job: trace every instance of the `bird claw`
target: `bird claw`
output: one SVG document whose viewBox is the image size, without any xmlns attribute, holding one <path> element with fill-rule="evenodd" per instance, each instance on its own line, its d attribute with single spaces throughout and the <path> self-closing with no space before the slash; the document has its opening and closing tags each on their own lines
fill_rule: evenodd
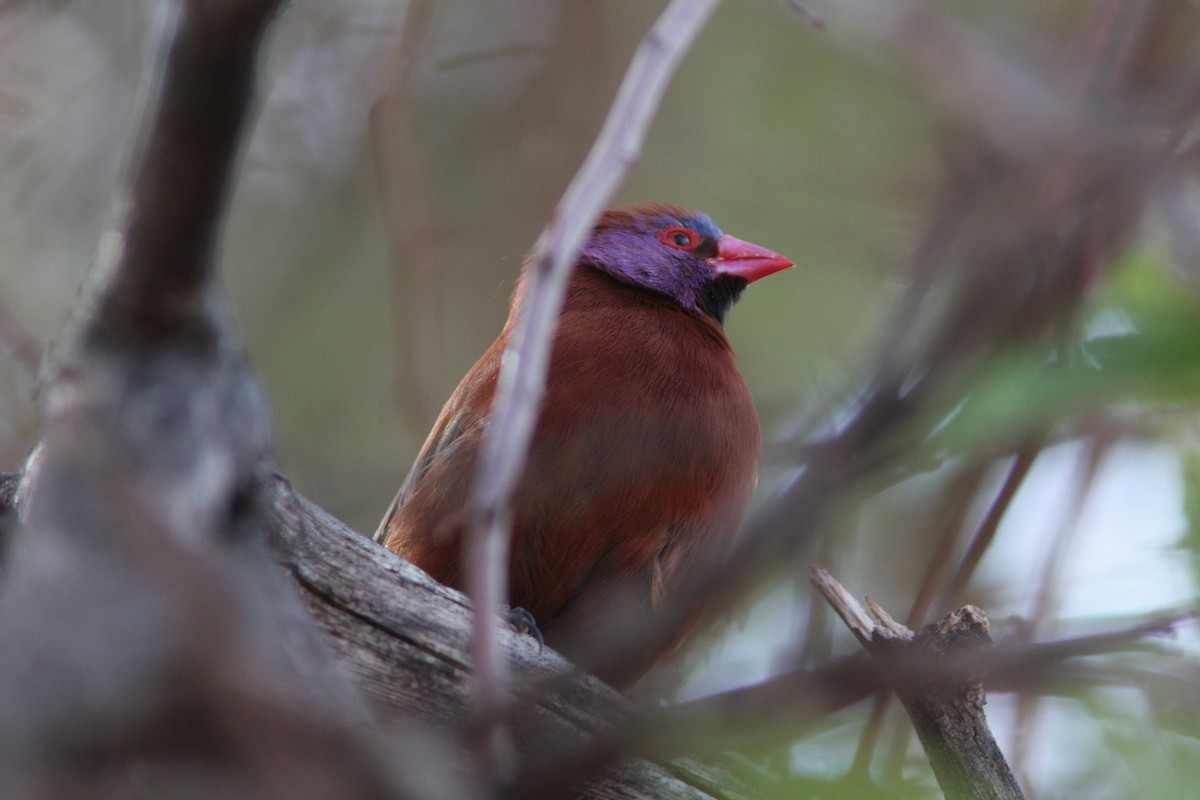
<svg viewBox="0 0 1200 800">
<path fill-rule="evenodd" d="M 522 607 L 510 607 L 508 611 L 508 622 L 517 632 L 535 637 L 539 644 L 539 654 L 545 645 L 543 636 L 532 613 Z"/>
</svg>

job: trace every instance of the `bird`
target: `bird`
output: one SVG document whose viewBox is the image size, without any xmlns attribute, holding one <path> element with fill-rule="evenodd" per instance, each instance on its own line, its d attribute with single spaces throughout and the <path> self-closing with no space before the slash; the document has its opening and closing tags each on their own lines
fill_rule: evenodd
<svg viewBox="0 0 1200 800">
<path fill-rule="evenodd" d="M 652 620 L 684 576 L 727 549 L 758 482 L 762 433 L 751 394 L 740 373 L 723 327 L 726 315 L 750 283 L 794 265 L 773 251 L 723 233 L 707 215 L 664 204 L 646 203 L 608 210 L 600 216 L 571 269 L 551 352 L 544 395 L 525 466 L 513 497 L 509 581 L 511 606 L 530 613 L 547 644 L 617 688 L 628 687 L 677 646 L 682 637 L 613 659 L 597 658 L 628 614 Z M 446 402 L 374 537 L 445 585 L 462 589 L 465 511 L 505 352 L 529 286 L 528 267 L 517 280 L 506 325 Z"/>
</svg>

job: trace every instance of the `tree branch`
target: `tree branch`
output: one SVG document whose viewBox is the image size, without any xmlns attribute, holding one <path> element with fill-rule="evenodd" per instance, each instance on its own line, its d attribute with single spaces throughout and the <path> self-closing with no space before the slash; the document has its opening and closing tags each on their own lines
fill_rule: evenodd
<svg viewBox="0 0 1200 800">
<path fill-rule="evenodd" d="M 947 800 L 1023 800 L 1023 796 L 988 727 L 983 707 L 982 671 L 952 681 L 940 680 L 940 676 L 897 684 L 896 692 L 912 721 Z M 916 634 L 898 622 L 868 598 L 869 615 L 824 568 L 813 567 L 813 582 L 871 656 L 891 665 L 898 660 L 934 666 L 947 659 L 976 659 L 992 646 L 985 614 L 973 606 L 966 606 Z"/>
<path fill-rule="evenodd" d="M 503 747 L 502 715 L 506 704 L 506 666 L 493 629 L 507 600 L 508 544 L 511 531 L 511 498 L 523 470 L 542 397 L 551 348 L 569 271 L 590 229 L 636 161 L 650 122 L 677 66 L 716 7 L 718 0 L 672 0 L 639 46 L 594 146 L 557 206 L 539 240 L 530 264 L 529 284 L 501 370 L 490 423 L 486 431 L 467 512 L 466 585 L 477 610 L 472 638 L 476 678 L 476 706 L 489 730 L 483 734 L 490 760 L 496 765 Z"/>
<path fill-rule="evenodd" d="M 407 561 L 379 547 L 295 493 L 281 480 L 277 485 L 270 529 L 272 550 L 289 575 L 310 613 L 342 664 L 386 720 L 413 716 L 442 728 L 466 733 L 473 701 L 467 689 L 470 666 L 469 643 L 471 607 L 465 595 L 437 583 Z M 638 713 L 628 700 L 525 635 L 506 626 L 499 629 L 500 644 L 515 671 L 520 701 L 515 704 L 512 723 L 521 775 L 510 797 L 536 798 L 568 791 L 590 798 L 626 797 L 665 800 L 708 797 L 704 791 L 643 760 L 624 761 L 614 768 L 612 763 L 635 752 L 615 749 L 607 742 L 621 737 Z M 705 772 L 701 770 L 696 775 L 720 783 Z M 542 780 L 552 770 L 555 780 Z"/>
<path fill-rule="evenodd" d="M 103 283 L 87 321 L 91 333 L 117 343 L 131 336 L 134 344 L 158 334 L 160 326 L 175 331 L 203 327 L 210 312 L 204 308 L 214 271 L 217 235 L 232 182 L 238 144 L 253 97 L 255 64 L 260 41 L 281 0 L 189 0 L 179 6 L 178 30 L 163 65 L 162 88 L 133 177 L 131 203 L 122 232 L 108 234 L 101 244 L 99 276 Z"/>
</svg>

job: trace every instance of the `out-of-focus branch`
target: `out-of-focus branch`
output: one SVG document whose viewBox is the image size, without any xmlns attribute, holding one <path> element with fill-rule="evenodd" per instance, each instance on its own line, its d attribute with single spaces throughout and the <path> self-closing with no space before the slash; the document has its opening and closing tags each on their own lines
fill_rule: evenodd
<svg viewBox="0 0 1200 800">
<path fill-rule="evenodd" d="M 1041 441 L 1034 441 L 1022 446 L 1015 455 L 1005 478 L 976 530 L 958 567 L 944 588 L 939 599 L 941 606 L 958 602 L 994 539 L 1007 512 L 1041 450 L 1043 445 Z"/>
<path fill-rule="evenodd" d="M 1090 496 L 1100 469 L 1111 451 L 1113 443 L 1112 437 L 1099 434 L 1088 444 L 1083 462 L 1078 466 L 1067 509 L 1050 546 L 1038 582 L 1037 593 L 1031 610 L 1023 626 L 1025 635 L 1032 638 L 1047 625 L 1058 609 L 1059 588 L 1071 543 L 1077 530 L 1087 500 Z M 1013 750 L 1013 761 L 1019 772 L 1033 741 L 1035 729 L 1036 699 L 1030 695 L 1023 695 L 1018 699 Z"/>
<path fill-rule="evenodd" d="M 1073 660 L 1145 650 L 1147 638 L 1172 635 L 1181 624 L 1195 618 L 1195 612 L 1173 614 L 1104 632 L 1047 642 L 1001 641 L 984 654 L 966 654 L 931 664 L 925 659 L 885 666 L 857 655 L 834 660 L 819 666 L 788 671 L 763 682 L 676 706 L 650 718 L 657 732 L 652 740 L 668 754 L 684 740 L 690 745 L 711 736 L 737 736 L 740 732 L 772 724 L 788 725 L 801 732 L 830 713 L 881 691 L 894 690 L 908 683 L 929 680 L 956 682 L 971 674 L 985 676 L 993 691 L 1061 694 L 1066 686 L 1075 694 L 1091 686 L 1152 686 L 1154 675 L 1139 674 L 1116 662 L 1082 663 Z M 627 728 L 622 732 L 628 736 L 637 732 Z"/>
<path fill-rule="evenodd" d="M 207 289 L 215 267 L 216 236 L 230 189 L 239 140 L 254 91 L 253 75 L 260 39 L 281 0 L 191 0 L 178 6 L 178 29 L 163 67 L 162 88 L 136 167 L 131 189 L 131 202 L 122 230 L 106 234 L 99 255 L 102 285 L 98 299 L 88 311 L 85 323 L 93 333 L 116 342 L 158 335 L 159 329 L 202 328 L 209 314 Z"/>
<path fill-rule="evenodd" d="M 864 655 L 839 658 L 819 665 L 787 671 L 760 683 L 658 710 L 629 711 L 618 726 L 599 734 L 596 740 L 565 746 L 542 759 L 535 753 L 522 780 L 507 795 L 513 797 L 559 796 L 549 791 L 603 766 L 633 755 L 672 759 L 680 754 L 717 753 L 764 730 L 782 730 L 797 738 L 822 727 L 831 714 L 881 691 L 914 695 L 928 690 L 929 683 L 951 686 L 984 679 L 994 691 L 1076 696 L 1092 687 L 1125 686 L 1155 693 L 1161 676 L 1138 671 L 1116 659 L 1120 654 L 1147 650 L 1146 638 L 1173 634 L 1182 623 L 1196 617 L 1194 612 L 1185 610 L 1101 633 L 1047 642 L 1003 641 L 985 651 L 944 653 L 932 658 L 923 651 L 871 659 Z M 1181 695 L 1196 692 L 1200 684 L 1173 679 Z M 865 612 L 857 612 L 861 627 L 874 630 L 875 620 Z M 544 700 L 538 689 L 531 686 L 530 697 Z M 1080 661 L 1103 655 L 1109 659 Z"/>
<path fill-rule="evenodd" d="M 40 348 L 32 335 L 23 328 L 4 304 L 0 302 L 0 348 L 7 352 L 9 359 L 23 372 L 22 377 L 33 383 L 37 374 L 41 355 Z"/>
<path fill-rule="evenodd" d="M 512 494 L 523 470 L 544 387 L 551 346 L 569 270 L 590 229 L 639 156 L 647 129 L 677 66 L 716 7 L 718 0 L 672 0 L 639 46 L 595 144 L 559 202 L 531 257 L 524 302 L 518 312 L 511 344 L 504 357 L 491 418 L 484 440 L 467 512 L 466 583 L 476 611 L 473 635 L 473 652 L 476 669 L 476 705 L 484 724 L 483 745 L 498 775 L 501 771 L 505 737 L 501 718 L 507 703 L 507 681 L 504 657 L 497 644 L 496 624 L 506 599 Z"/>
<path fill-rule="evenodd" d="M 820 30 L 825 28 L 826 24 L 823 18 L 812 10 L 806 5 L 798 0 L 789 0 L 789 4 L 799 16 L 816 29 Z"/>
<path fill-rule="evenodd" d="M 416 156 L 417 147 L 413 92 L 413 73 L 434 15 L 434 3 L 430 0 L 414 0 L 405 8 L 401 40 L 386 65 L 387 84 L 371 110 L 371 142 L 373 158 L 380 173 L 378 181 L 393 266 L 393 326 L 404 335 L 399 337 L 394 365 L 397 404 L 414 431 L 427 429 L 437 416 L 437 398 L 430 397 L 419 378 L 426 365 L 439 361 L 441 342 L 436 330 L 438 322 L 437 269 L 442 258 L 427 196 L 425 177 Z"/>
<path fill-rule="evenodd" d="M 881 52 L 903 63 L 920 77 L 915 86 L 933 98 L 974 139 L 953 167 L 940 207 L 917 251 L 913 283 L 885 330 L 881 358 L 861 381 L 857 397 L 837 414 L 828 431 L 789 444 L 796 465 L 786 482 L 744 525 L 742 535 L 727 559 L 672 593 L 657 630 L 649 630 L 642 619 L 629 619 L 630 648 L 669 640 L 701 603 L 722 609 L 739 598 L 756 579 L 794 568 L 813 543 L 826 516 L 851 492 L 863 493 L 920 463 L 930 469 L 947 456 L 944 432 L 971 395 L 972 382 L 995 355 L 1020 346 L 1040 351 L 1050 361 L 1072 334 L 1090 290 L 1105 273 L 1140 218 L 1154 185 L 1152 176 L 1163 158 L 1159 116 L 1129 113 L 1115 127 L 1104 105 L 1061 86 L 1074 74 L 1071 66 L 1017 57 L 973 31 L 922 5 L 855 0 L 831 7 L 831 24 L 872 39 Z M 597 656 L 618 662 L 628 650 L 620 646 Z M 997 442 L 994 453 L 1011 452 L 1019 443 Z M 995 103 L 980 109 L 980 97 Z"/>
<path fill-rule="evenodd" d="M 448 745 L 430 733 L 416 750 L 386 735 L 320 641 L 262 543 L 272 483 L 268 413 L 216 281 L 217 234 L 228 198 L 238 145 L 253 93 L 258 46 L 279 0 L 184 0 L 164 63 L 160 94 L 147 130 L 120 229 L 104 235 L 96 288 L 81 307 L 48 372 L 44 439 L 15 499 L 12 477 L 2 481 L 0 525 L 5 533 L 4 598 L 0 613 L 0 782 L 12 796 L 104 798 L 146 793 L 157 797 L 422 798 L 479 797 Z M 415 786 L 416 765 L 448 775 L 438 790 Z M 19 522 L 12 525 L 13 499 L 21 504 Z"/>
<path fill-rule="evenodd" d="M 950 604 L 960 596 L 993 541 L 1001 522 L 1041 450 L 1041 442 L 1024 445 L 1016 454 L 1005 478 L 974 533 L 957 569 L 947 585 L 942 586 L 938 602 L 943 606 Z M 892 694 L 881 694 L 876 699 L 856 752 L 852 771 L 867 775 L 891 702 Z M 916 626 L 925 619 L 933 605 L 942 576 L 931 570 L 925 577 L 907 619 L 907 625 Z M 949 559 L 951 550 L 947 547 L 945 556 L 939 551 L 934 558 Z M 968 495 L 964 499 L 963 513 L 965 514 Z"/>
</svg>

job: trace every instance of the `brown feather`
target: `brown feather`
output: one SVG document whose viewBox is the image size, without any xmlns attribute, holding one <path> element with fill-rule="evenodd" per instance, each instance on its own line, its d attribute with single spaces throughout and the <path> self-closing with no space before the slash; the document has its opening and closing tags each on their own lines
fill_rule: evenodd
<svg viewBox="0 0 1200 800">
<path fill-rule="evenodd" d="M 532 612 L 549 644 L 584 664 L 610 634 L 618 613 L 654 614 L 685 571 L 724 549 L 750 500 L 757 481 L 762 438 L 754 406 L 721 326 L 708 315 L 685 309 L 668 297 L 615 279 L 601 271 L 580 264 L 572 274 L 553 347 L 544 398 L 524 473 L 515 493 L 510 577 L 511 604 Z M 462 588 L 462 518 L 497 381 L 500 363 L 524 295 L 524 281 L 518 283 L 509 320 L 501 334 L 463 379 L 439 417 L 375 537 L 443 583 Z M 662 654 L 661 649 L 634 655 L 600 676 L 619 686 L 637 678 Z M 596 228 L 628 226 L 639 214 L 684 212 L 667 206 L 608 212 Z"/>
<path fill-rule="evenodd" d="M 659 607 L 673 579 L 696 558 L 726 543 L 755 489 L 760 452 L 760 432 L 754 407 L 725 336 L 715 322 L 588 268 L 575 269 L 552 353 L 546 393 L 527 467 L 515 496 L 511 565 L 511 603 L 532 612 L 551 645 L 570 651 L 584 646 L 580 622 L 564 624 L 566 620 L 605 613 L 597 601 L 627 581 L 643 587 L 651 608 Z M 461 519 L 510 327 L 506 329 L 463 380 L 438 419 L 384 523 L 385 545 L 447 584 L 461 588 Z M 573 605 L 579 610 L 559 619 Z"/>
</svg>

